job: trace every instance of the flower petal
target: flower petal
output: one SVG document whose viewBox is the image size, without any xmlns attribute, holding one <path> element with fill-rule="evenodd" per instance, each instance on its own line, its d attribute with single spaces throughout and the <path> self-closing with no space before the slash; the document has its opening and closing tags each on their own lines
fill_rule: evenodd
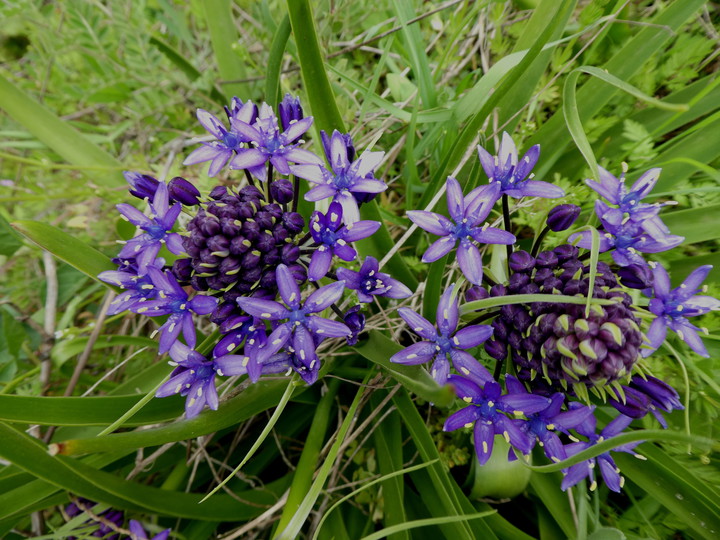
<svg viewBox="0 0 720 540">
<path fill-rule="evenodd" d="M 343 239 L 348 242 L 354 242 L 368 237 L 375 233 L 381 226 L 381 222 L 366 220 L 362 220 L 347 225 L 345 229 L 347 232 L 343 235 Z"/>
<path fill-rule="evenodd" d="M 251 298 L 241 297 L 237 299 L 238 306 L 249 314 L 264 320 L 280 320 L 289 317 L 287 308 L 278 302 L 256 298 Z"/>
<path fill-rule="evenodd" d="M 355 198 L 349 191 L 342 191 L 337 193 L 336 194 L 334 200 L 341 204 L 343 209 L 343 214 L 345 223 L 350 224 L 360 221 L 359 207 Z"/>
<path fill-rule="evenodd" d="M 261 166 L 265 164 L 267 160 L 267 156 L 263 152 L 256 148 L 239 149 L 236 155 L 230 162 L 230 169 L 247 169 Z"/>
<path fill-rule="evenodd" d="M 446 420 L 443 427 L 443 431 L 453 431 L 465 427 L 470 427 L 474 424 L 478 417 L 478 409 L 475 405 L 470 405 L 450 415 Z"/>
<path fill-rule="evenodd" d="M 408 218 L 419 227 L 430 233 L 441 236 L 447 236 L 454 226 L 451 221 L 444 216 L 433 212 L 423 211 L 408 211 L 407 214 Z"/>
<path fill-rule="evenodd" d="M 480 465 L 484 465 L 489 459 L 492 453 L 495 431 L 493 424 L 482 421 L 476 421 L 474 429 L 474 440 L 476 453 Z"/>
<path fill-rule="evenodd" d="M 531 180 L 527 180 L 522 186 L 520 190 L 524 196 L 540 197 L 547 198 L 559 198 L 565 196 L 565 191 L 561 188 L 547 182 Z"/>
<path fill-rule="evenodd" d="M 421 341 L 406 348 L 391 356 L 390 361 L 394 363 L 399 363 L 409 365 L 423 364 L 431 360 L 437 352 L 435 344 L 427 341 Z"/>
<path fill-rule="evenodd" d="M 456 223 L 460 223 L 465 218 L 464 211 L 464 196 L 460 184 L 455 178 L 448 176 L 446 183 L 446 190 L 447 206 L 451 217 Z"/>
<path fill-rule="evenodd" d="M 459 313 L 457 297 L 453 295 L 455 286 L 454 284 L 448 287 L 439 300 L 436 312 L 436 324 L 441 334 L 448 336 L 454 333 L 459 320 Z"/>
<path fill-rule="evenodd" d="M 322 245 L 313 252 L 308 269 L 308 281 L 317 281 L 326 276 L 332 263 L 332 251 L 326 246 Z"/>
<path fill-rule="evenodd" d="M 454 237 L 448 236 L 444 236 L 437 240 L 432 244 L 431 244 L 422 256 L 422 262 L 427 263 L 433 262 L 448 254 L 456 245 L 457 241 Z"/>
<path fill-rule="evenodd" d="M 322 287 L 313 292 L 306 300 L 303 307 L 306 312 L 311 313 L 318 313 L 329 307 L 340 299 L 345 287 L 345 283 L 342 281 L 337 281 L 333 283 Z"/>
<path fill-rule="evenodd" d="M 455 333 L 453 339 L 454 345 L 461 349 L 467 349 L 476 347 L 492 336 L 494 328 L 489 325 L 472 325 L 464 328 Z"/>
<path fill-rule="evenodd" d="M 298 165 L 291 165 L 290 168 L 293 174 L 316 184 L 324 184 L 326 181 L 329 175 L 328 171 L 323 167 L 319 165 L 309 164 L 302 164 Z"/>
<path fill-rule="evenodd" d="M 297 310 L 300 306 L 301 292 L 295 279 L 286 265 L 281 264 L 277 266 L 276 273 L 276 280 L 280 296 L 288 307 L 293 310 Z"/>
<path fill-rule="evenodd" d="M 475 285 L 481 285 L 483 272 L 482 259 L 479 251 L 477 247 L 466 239 L 462 239 L 457 252 L 458 263 L 464 275 L 469 281 Z"/>
<path fill-rule="evenodd" d="M 482 244 L 496 244 L 511 245 L 515 243 L 516 238 L 513 234 L 501 229 L 487 226 L 485 227 L 474 227 L 470 232 L 473 239 Z"/>
<path fill-rule="evenodd" d="M 453 349 L 450 354 L 453 366 L 457 371 L 478 385 L 484 385 L 488 382 L 493 381 L 493 377 L 488 370 L 467 352 Z"/>
<path fill-rule="evenodd" d="M 657 182 L 662 169 L 660 168 L 652 168 L 641 175 L 638 179 L 632 186 L 630 191 L 637 193 L 639 199 L 644 198 L 653 188 Z"/>
<path fill-rule="evenodd" d="M 318 336 L 323 338 L 330 337 L 345 337 L 352 334 L 351 330 L 342 322 L 327 319 L 313 315 L 307 318 L 306 322 L 308 329 Z"/>
<path fill-rule="evenodd" d="M 414 332 L 424 339 L 427 340 L 432 341 L 436 339 L 438 335 L 435 326 L 426 319 L 411 309 L 402 307 L 398 309 L 398 313 Z"/>
<path fill-rule="evenodd" d="M 700 290 L 702 283 L 707 277 L 713 266 L 711 265 L 703 265 L 694 270 L 683 282 L 677 290 L 676 288 L 676 299 L 681 302 L 685 301 L 695 294 Z"/>
</svg>

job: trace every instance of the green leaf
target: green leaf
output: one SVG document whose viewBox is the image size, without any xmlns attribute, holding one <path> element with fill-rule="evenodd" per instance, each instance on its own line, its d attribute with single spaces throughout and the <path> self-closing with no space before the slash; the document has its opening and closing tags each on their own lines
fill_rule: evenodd
<svg viewBox="0 0 720 540">
<path fill-rule="evenodd" d="M 240 394 L 222 403 L 218 411 L 207 410 L 194 418 L 181 420 L 168 425 L 139 431 L 125 432 L 90 438 L 72 439 L 58 443 L 57 451 L 62 454 L 71 455 L 118 450 L 129 450 L 195 438 L 232 426 L 268 409 L 277 406 L 287 386 L 287 380 L 261 380 L 246 389 Z M 305 387 L 296 388 L 296 394 L 306 391 Z"/>
<path fill-rule="evenodd" d="M 591 534 L 587 538 L 587 540 L 626 540 L 626 535 L 620 530 L 615 528 L 603 527 L 598 529 L 597 529 Z"/>
<path fill-rule="evenodd" d="M 220 78 L 227 81 L 241 79 L 247 76 L 242 68 L 243 64 L 235 50 L 239 42 L 239 37 L 232 10 L 232 0 L 205 0 L 202 4 L 204 10 L 214 54 L 217 64 Z M 246 85 L 239 83 L 226 83 L 223 88 L 227 101 L 234 96 L 242 96 L 247 92 Z"/>
<path fill-rule="evenodd" d="M 563 88 L 563 112 L 568 129 L 576 145 L 584 157 L 590 169 L 590 173 L 595 181 L 599 182 L 598 172 L 598 165 L 589 141 L 584 131 L 580 117 L 576 93 L 576 86 L 581 73 L 589 74 L 655 107 L 663 109 L 682 112 L 688 110 L 688 105 L 682 104 L 670 103 L 656 99 L 645 94 L 635 87 L 612 75 L 606 71 L 590 66 L 582 66 L 573 70 L 567 78 Z"/>
<path fill-rule="evenodd" d="M 148 338 L 136 336 L 110 335 L 99 335 L 93 344 L 92 350 L 99 350 L 121 346 L 148 347 L 154 350 L 158 346 L 157 341 Z M 51 352 L 51 357 L 56 363 L 61 364 L 85 350 L 90 338 L 87 336 L 81 336 L 57 342 Z"/>
<path fill-rule="evenodd" d="M 378 331 L 374 330 L 369 332 L 369 338 L 354 348 L 359 354 L 382 367 L 389 372 L 391 376 L 413 393 L 440 407 L 447 407 L 454 401 L 455 395 L 447 386 L 441 387 L 436 383 L 427 370 L 420 366 L 409 366 L 391 363 L 388 358 L 404 348 Z"/>
<path fill-rule="evenodd" d="M 156 35 L 149 36 L 149 43 L 154 46 L 174 64 L 191 81 L 195 81 L 201 77 L 202 73 L 194 66 L 178 51 L 160 37 Z M 226 102 L 226 98 L 214 84 L 210 91 L 210 95 L 217 103 L 222 105 Z"/>
<path fill-rule="evenodd" d="M 125 480 L 76 460 L 60 456 L 51 456 L 42 444 L 0 422 L 0 456 L 46 482 L 94 501 L 105 503 L 117 509 L 151 512 L 163 515 L 210 521 L 245 521 L 260 514 L 279 499 L 269 484 L 260 489 L 237 493 L 237 499 L 228 495 L 216 496 L 211 504 L 199 505 L 202 495 L 164 490 Z M 281 480 L 277 486 L 282 490 L 285 482 Z M 252 505 L 240 501 L 242 500 L 252 500 Z"/>
<path fill-rule="evenodd" d="M 269 435 L 292 396 L 294 387 L 298 385 L 298 378 L 297 374 L 293 374 L 293 376 L 288 383 L 287 387 L 280 400 L 273 414 L 266 424 L 262 431 L 237 467 L 228 475 L 203 498 L 201 502 L 205 502 L 231 480 L 251 458 Z"/>
<path fill-rule="evenodd" d="M 324 443 L 326 433 L 339 387 L 339 381 L 336 379 L 331 381 L 325 393 L 318 404 L 299 460 L 294 474 L 288 497 L 276 529 L 278 531 L 285 531 L 288 527 L 309 493 L 315 471 Z"/>
<path fill-rule="evenodd" d="M 16 233 L 1 213 L 0 215 L 0 255 L 5 256 L 12 256 L 23 245 L 21 236 Z"/>
<path fill-rule="evenodd" d="M 0 421 L 29 424 L 64 426 L 102 426 L 112 423 L 123 413 L 137 403 L 140 396 L 63 397 L 40 397 L 9 395 L 0 395 Z M 128 424 L 134 426 L 151 424 L 173 420 L 182 412 L 181 398 L 172 398 L 156 399 L 133 418 Z"/>
<path fill-rule="evenodd" d="M 344 124 L 336 103 L 333 91 L 325 71 L 323 56 L 321 52 L 315 28 L 315 20 L 308 0 L 288 0 L 287 5 L 294 38 L 298 53 L 301 69 L 302 78 L 305 90 L 315 122 L 316 127 L 330 133 L 335 129 L 345 132 Z"/>
<path fill-rule="evenodd" d="M 280 80 L 283 57 L 291 31 L 290 17 L 286 14 L 277 29 L 272 41 L 268 58 L 268 62 L 265 83 L 265 99 L 272 107 L 276 107 L 280 99 Z"/>
<path fill-rule="evenodd" d="M 46 223 L 34 221 L 16 221 L 11 224 L 14 229 L 39 246 L 93 279 L 114 290 L 118 289 L 99 280 L 96 276 L 104 271 L 117 269 L 117 265 L 113 264 L 109 257 L 74 237 L 53 226 Z"/>
<path fill-rule="evenodd" d="M 66 161 L 77 166 L 92 182 L 112 186 L 120 185 L 125 181 L 119 172 L 122 168 L 121 163 L 104 150 L 89 140 L 81 133 L 13 85 L 4 75 L 0 72 L 0 107 L 14 120 L 25 128 L 35 137 L 61 156 Z"/>
<path fill-rule="evenodd" d="M 673 460 L 671 456 L 656 447 L 647 444 L 642 446 L 641 451 L 650 459 L 640 462 L 627 454 L 617 453 L 613 456 L 619 468 L 629 479 L 671 511 L 673 515 L 685 522 L 700 536 L 709 540 L 717 538 L 720 530 L 720 508 L 718 504 L 719 499 L 716 491 L 710 489 L 692 473 Z"/>
<path fill-rule="evenodd" d="M 365 536 L 362 540 L 379 540 L 397 532 L 406 531 L 410 529 L 457 522 L 463 520 L 470 520 L 488 517 L 497 512 L 495 509 L 483 512 L 463 515 L 464 516 L 452 516 L 423 519 L 411 521 L 382 529 L 370 535 Z"/>
</svg>

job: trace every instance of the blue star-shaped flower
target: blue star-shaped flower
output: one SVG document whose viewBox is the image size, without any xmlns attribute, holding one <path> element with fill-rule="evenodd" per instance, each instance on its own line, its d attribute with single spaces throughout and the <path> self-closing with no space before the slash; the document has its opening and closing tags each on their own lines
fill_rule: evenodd
<svg viewBox="0 0 720 540">
<path fill-rule="evenodd" d="M 460 242 L 457 254 L 459 266 L 466 278 L 475 285 L 480 285 L 482 278 L 482 258 L 475 242 L 491 244 L 513 244 L 516 240 L 514 235 L 501 229 L 491 227 L 487 224 L 479 226 L 487 217 L 497 199 L 492 194 L 492 186 L 483 186 L 474 190 L 464 197 L 459 182 L 449 176 L 446 182 L 446 193 L 448 210 L 453 221 L 440 214 L 426 211 L 410 211 L 406 214 L 416 225 L 431 233 L 442 237 L 427 249 L 422 258 L 425 263 L 434 262 L 447 254 Z"/>
<path fill-rule="evenodd" d="M 457 395 L 469 405 L 452 414 L 445 422 L 444 431 L 452 431 L 465 427 L 474 427 L 474 441 L 477 458 L 481 466 L 487 462 L 492 452 L 495 434 L 502 434 L 509 443 L 524 454 L 529 453 L 532 447 L 530 440 L 516 422 L 507 417 L 504 413 L 521 413 L 529 415 L 547 408 L 550 402 L 550 398 L 524 393 L 503 395 L 500 385 L 493 380 L 486 381 L 482 387 L 469 379 L 451 374 L 449 381 L 453 386 Z"/>
<path fill-rule="evenodd" d="M 208 172 L 209 177 L 214 177 L 243 146 L 243 143 L 249 142 L 249 138 L 233 128 L 233 121 L 242 122 L 249 124 L 253 123 L 257 117 L 257 107 L 250 101 L 244 103 L 237 98 L 233 98 L 231 107 L 225 109 L 231 129 L 227 129 L 221 121 L 209 112 L 199 108 L 196 115 L 200 123 L 216 140 L 202 145 L 184 159 L 183 165 L 191 165 L 211 161 Z"/>
<path fill-rule="evenodd" d="M 557 186 L 546 182 L 533 180 L 532 170 L 538 160 L 540 152 L 540 146 L 536 145 L 530 148 L 519 161 L 515 143 L 507 132 L 503 132 L 502 138 L 497 155 L 493 156 L 481 146 L 477 147 L 481 164 L 490 181 L 491 191 L 496 200 L 504 194 L 514 198 L 519 198 L 524 196 L 550 198 L 559 198 L 565 195 L 564 190 Z"/>
<path fill-rule="evenodd" d="M 330 165 L 330 170 L 321 165 L 296 165 L 291 167 L 292 173 L 317 185 L 305 194 L 305 199 L 309 201 L 318 201 L 331 197 L 342 205 L 346 223 L 351 224 L 360 220 L 359 207 L 354 194 L 374 194 L 379 193 L 387 189 L 387 185 L 374 177 L 374 172 L 384 156 L 384 152 L 364 152 L 358 159 L 354 160 L 354 149 L 348 136 L 335 130 L 328 144 L 324 145 L 327 159 Z"/>
<path fill-rule="evenodd" d="M 280 295 L 285 305 L 275 301 L 255 298 L 238 298 L 237 303 L 245 311 L 251 315 L 265 321 L 281 322 L 273 331 L 268 338 L 266 346 L 260 350 L 260 363 L 264 363 L 271 356 L 290 343 L 302 361 L 316 357 L 316 344 L 313 336 L 321 338 L 350 336 L 351 332 L 346 325 L 340 322 L 323 318 L 315 314 L 323 311 L 337 301 L 342 295 L 344 288 L 344 282 L 340 281 L 320 288 L 308 296 L 304 303 L 301 303 L 301 294 L 297 283 L 286 265 L 280 263 L 275 274 Z"/>
<path fill-rule="evenodd" d="M 459 313 L 457 298 L 453 296 L 454 285 L 451 285 L 440 298 L 436 314 L 437 327 L 409 308 L 401 308 L 397 311 L 414 332 L 424 339 L 395 354 L 390 358 L 390 362 L 412 365 L 422 364 L 432 361 L 431 375 L 440 385 L 444 384 L 450 376 L 450 364 L 448 357 L 456 370 L 466 376 L 472 376 L 482 382 L 493 379 L 490 374 L 478 361 L 465 351 L 479 345 L 492 335 L 493 329 L 490 325 L 470 325 L 458 331 Z"/>
<path fill-rule="evenodd" d="M 118 255 L 122 259 L 136 259 L 139 273 L 144 274 L 149 265 L 153 262 L 164 243 L 171 252 L 178 255 L 185 253 L 180 235 L 171 231 L 182 209 L 182 205 L 176 203 L 169 207 L 169 197 L 167 185 L 160 181 L 150 206 L 152 213 L 150 218 L 131 205 L 124 203 L 116 205 L 123 217 L 145 232 L 126 242 Z"/>
<path fill-rule="evenodd" d="M 656 317 L 646 334 L 651 348 L 642 350 L 643 356 L 648 356 L 660 346 L 665 339 L 668 327 L 678 334 L 680 338 L 686 342 L 691 349 L 701 356 L 708 357 L 708 353 L 698 333 L 699 328 L 689 322 L 686 318 L 704 314 L 712 310 L 720 310 L 720 301 L 712 297 L 697 295 L 701 288 L 701 284 L 705 279 L 712 268 L 709 264 L 698 268 L 691 273 L 680 286 L 671 290 L 669 276 L 666 270 L 659 264 L 653 263 L 653 285 L 652 289 L 654 298 L 650 300 L 649 309 Z"/>
<path fill-rule="evenodd" d="M 233 118 L 231 122 L 233 130 L 239 133 L 249 144 L 250 148 L 240 148 L 236 150 L 236 155 L 230 162 L 230 169 L 246 169 L 254 176 L 262 181 L 267 180 L 267 170 L 265 166 L 269 161 L 279 173 L 285 175 L 292 173 L 288 162 L 320 165 L 323 161 L 312 152 L 299 148 L 296 142 L 309 128 L 312 124 L 313 118 L 309 117 L 296 121 L 291 121 L 290 126 L 281 132 L 279 127 L 278 120 L 269 105 L 263 103 L 260 108 L 257 119 L 251 124 L 241 119 Z"/>
<path fill-rule="evenodd" d="M 217 410 L 219 404 L 217 391 L 215 385 L 216 367 L 214 361 L 207 358 L 190 347 L 176 341 L 169 349 L 169 353 L 176 368 L 171 374 L 170 379 L 158 388 L 155 395 L 160 398 L 176 394 L 187 397 L 185 406 L 187 419 L 198 415 L 206 405 L 213 410 Z"/>
<path fill-rule="evenodd" d="M 392 278 L 387 274 L 379 272 L 379 265 L 377 259 L 371 256 L 367 256 L 358 272 L 342 268 L 337 269 L 338 278 L 345 281 L 346 287 L 357 291 L 359 302 L 366 303 L 372 302 L 374 296 L 382 296 L 395 299 L 399 299 L 406 298 L 412 295 L 412 291 L 402 283 Z"/>
<path fill-rule="evenodd" d="M 345 261 L 353 261 L 357 256 L 357 252 L 349 243 L 369 237 L 377 231 L 381 226 L 379 222 L 367 220 L 359 221 L 343 226 L 343 207 L 338 202 L 332 202 L 326 215 L 316 211 L 311 217 L 309 226 L 311 235 L 317 247 L 313 252 L 308 270 L 308 280 L 313 281 L 321 279 L 326 275 L 330 268 L 333 255 L 337 255 L 341 259 Z"/>
</svg>

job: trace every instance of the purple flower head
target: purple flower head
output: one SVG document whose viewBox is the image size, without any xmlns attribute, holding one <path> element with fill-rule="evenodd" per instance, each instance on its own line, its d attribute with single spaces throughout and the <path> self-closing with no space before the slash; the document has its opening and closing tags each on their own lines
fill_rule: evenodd
<svg viewBox="0 0 720 540">
<path fill-rule="evenodd" d="M 628 191 L 625 182 L 625 175 L 627 171 L 627 164 L 623 163 L 622 173 L 619 179 L 602 167 L 598 167 L 599 171 L 600 183 L 586 178 L 585 183 L 617 208 L 611 208 L 606 205 L 602 205 L 602 212 L 598 215 L 608 221 L 618 224 L 627 216 L 633 223 L 640 223 L 649 218 L 656 216 L 663 206 L 674 203 L 656 204 L 641 203 L 642 199 L 651 191 L 657 182 L 661 171 L 661 168 L 654 168 L 644 172 Z"/>
<path fill-rule="evenodd" d="M 129 524 L 129 528 L 131 532 L 136 538 L 138 540 L 148 540 L 147 534 L 143 527 L 138 521 L 134 520 L 130 520 Z M 172 529 L 167 529 L 154 536 L 149 540 L 167 540 Z"/>
<path fill-rule="evenodd" d="M 490 337 L 493 331 L 492 327 L 487 325 L 471 325 L 457 331 L 459 319 L 458 300 L 453 295 L 455 285 L 451 285 L 441 297 L 437 309 L 436 326 L 409 308 L 401 308 L 397 311 L 414 332 L 424 339 L 395 354 L 390 358 L 391 362 L 412 365 L 422 364 L 433 361 L 431 372 L 434 380 L 440 385 L 445 384 L 450 376 L 450 365 L 448 357 L 457 371 L 482 383 L 492 380 L 491 373 L 466 351 L 479 345 Z"/>
<path fill-rule="evenodd" d="M 316 366 L 316 344 L 314 338 L 343 337 L 351 335 L 350 329 L 343 323 L 323 318 L 315 314 L 323 311 L 337 301 L 342 295 L 344 288 L 344 281 L 339 281 L 315 290 L 302 304 L 300 290 L 295 279 L 286 265 L 279 264 L 276 273 L 277 285 L 284 305 L 276 301 L 242 297 L 238 298 L 237 302 L 241 309 L 253 316 L 266 321 L 273 321 L 277 325 L 267 340 L 267 344 L 260 351 L 261 357 L 259 361 L 263 363 L 287 344 L 291 345 L 302 362 L 308 361 L 309 370 Z"/>
<path fill-rule="evenodd" d="M 649 310 L 656 316 L 647 333 L 650 349 L 643 349 L 643 356 L 648 356 L 660 346 L 665 339 L 668 327 L 674 331 L 695 352 L 704 357 L 710 357 L 698 333 L 700 329 L 689 322 L 686 318 L 704 314 L 710 311 L 720 310 L 720 300 L 707 296 L 697 295 L 701 290 L 701 284 L 712 269 L 712 265 L 705 265 L 698 268 L 691 273 L 680 286 L 671 290 L 669 276 L 666 270 L 660 265 L 656 263 L 652 263 L 654 281 L 652 290 L 654 298 L 650 299 Z"/>
<path fill-rule="evenodd" d="M 446 255 L 460 242 L 457 254 L 459 266 L 468 281 L 480 286 L 482 278 L 482 258 L 475 242 L 490 244 L 513 244 L 516 240 L 514 236 L 506 231 L 486 225 L 479 226 L 487 217 L 497 199 L 494 195 L 492 186 L 483 186 L 474 190 L 464 197 L 459 182 L 449 176 L 446 183 L 447 204 L 451 220 L 440 214 L 426 211 L 410 211 L 406 213 L 411 221 L 426 231 L 442 237 L 430 246 L 421 258 L 424 263 L 433 262 Z"/>
<path fill-rule="evenodd" d="M 200 203 L 199 198 L 201 194 L 197 188 L 185 179 L 181 177 L 174 177 L 168 184 L 168 188 L 170 200 L 176 201 L 184 205 L 189 206 L 197 205 Z"/>
<path fill-rule="evenodd" d="M 619 493 L 624 484 L 624 480 L 609 451 L 598 456 L 571 466 L 565 473 L 561 486 L 563 492 L 587 477 L 591 480 L 590 490 L 594 491 L 597 487 L 594 471 L 597 464 L 606 485 L 611 490 Z M 621 414 L 609 423 L 598 435 L 596 431 L 596 420 L 594 415 L 590 415 L 582 424 L 574 429 L 588 438 L 588 442 L 582 441 L 565 445 L 566 455 L 570 457 L 602 441 L 618 435 L 632 422 L 632 418 Z M 615 447 L 612 451 L 618 451 L 637 455 L 634 449 L 642 441 L 638 441 Z"/>
<path fill-rule="evenodd" d="M 217 305 L 217 298 L 201 295 L 196 295 L 190 300 L 187 294 L 170 271 L 163 272 L 152 266 L 147 269 L 152 283 L 158 291 L 156 299 L 134 305 L 131 310 L 136 313 L 152 317 L 168 315 L 167 321 L 160 327 L 159 354 L 166 353 L 177 340 L 181 331 L 185 340 L 190 347 L 194 347 L 196 343 L 196 334 L 192 313 L 203 315 L 210 314 Z"/>
<path fill-rule="evenodd" d="M 246 169 L 254 176 L 262 181 L 267 181 L 267 171 L 265 166 L 269 161 L 280 174 L 286 175 L 292 173 L 288 162 L 320 165 L 323 161 L 311 152 L 299 148 L 296 142 L 309 128 L 312 124 L 314 118 L 310 117 L 295 121 L 290 120 L 290 125 L 281 133 L 277 118 L 269 105 L 264 102 L 259 111 L 258 116 L 253 125 L 240 118 L 233 118 L 231 123 L 233 130 L 238 132 L 242 137 L 250 143 L 250 147 L 237 149 L 236 155 L 230 163 L 230 169 Z"/>
<path fill-rule="evenodd" d="M 351 224 L 360 220 L 359 207 L 354 194 L 377 194 L 387 189 L 387 185 L 383 182 L 374 177 L 374 170 L 378 167 L 385 153 L 365 151 L 356 161 L 351 158 L 355 151 L 350 140 L 348 145 L 348 136 L 334 130 L 329 142 L 324 142 L 326 155 L 330 166 L 329 170 L 322 165 L 302 164 L 291 167 L 292 173 L 317 185 L 305 194 L 305 199 L 309 201 L 319 201 L 330 197 L 342 205 L 346 223 Z"/>
<path fill-rule="evenodd" d="M 239 99 L 234 98 L 231 107 L 225 110 L 231 125 L 229 131 L 220 120 L 210 113 L 202 109 L 198 109 L 197 117 L 201 125 L 217 140 L 204 144 L 195 150 L 184 160 L 183 165 L 191 165 L 211 161 L 208 172 L 209 177 L 215 176 L 241 148 L 243 144 L 251 140 L 248 136 L 234 128 L 234 122 L 253 123 L 257 115 L 257 107 L 250 101 L 243 104 Z"/>
<path fill-rule="evenodd" d="M 217 391 L 215 387 L 216 366 L 214 361 L 208 359 L 204 356 L 191 348 L 179 342 L 175 341 L 169 349 L 169 353 L 176 367 L 171 374 L 170 379 L 158 388 L 155 395 L 160 398 L 176 394 L 187 396 L 185 407 L 187 418 L 192 418 L 198 415 L 206 405 L 213 410 L 217 410 L 219 404 Z"/>
<path fill-rule="evenodd" d="M 333 254 L 345 261 L 353 261 L 357 256 L 357 252 L 349 243 L 369 237 L 377 231 L 381 225 L 378 221 L 357 221 L 343 226 L 343 207 L 338 202 L 332 202 L 326 215 L 317 211 L 312 214 L 310 221 L 310 232 L 315 243 L 318 247 L 313 252 L 308 270 L 308 280 L 313 281 L 321 279 L 326 275 L 330 268 Z"/>
<path fill-rule="evenodd" d="M 532 180 L 534 175 L 530 173 L 538 160 L 541 146 L 537 145 L 530 148 L 519 161 L 516 145 L 508 133 L 503 132 L 502 139 L 497 155 L 493 156 L 478 144 L 478 152 L 480 161 L 493 189 L 492 193 L 496 200 L 502 195 L 518 198 L 525 196 L 549 198 L 559 198 L 565 195 L 564 191 L 558 187 L 546 182 Z"/>
<path fill-rule="evenodd" d="M 660 236 L 652 236 L 646 232 L 642 224 L 629 221 L 616 225 L 600 217 L 600 221 L 605 231 L 600 236 L 599 252 L 603 252 L 613 249 L 612 256 L 614 261 L 621 266 L 628 266 L 634 264 L 647 265 L 641 253 L 656 253 L 666 251 L 675 247 L 682 243 L 684 237 L 664 233 Z M 572 235 L 569 240 L 574 243 L 578 239 L 577 245 L 586 249 L 590 249 L 592 244 L 592 231 L 583 231 Z M 596 206 L 601 205 L 601 201 L 596 201 Z"/>
<path fill-rule="evenodd" d="M 342 268 L 337 269 L 338 278 L 344 280 L 347 288 L 352 289 L 357 291 L 359 301 L 365 303 L 372 302 L 372 296 L 382 296 L 390 298 L 399 299 L 406 298 L 412 295 L 412 291 L 402 283 L 392 278 L 387 274 L 379 272 L 379 265 L 377 260 L 371 256 L 367 256 L 358 272 Z"/>
<path fill-rule="evenodd" d="M 551 400 L 547 397 L 524 393 L 511 393 L 502 395 L 500 384 L 489 378 L 482 387 L 473 381 L 457 375 L 451 375 L 449 381 L 458 396 L 469 405 L 452 414 L 445 422 L 444 431 L 452 431 L 465 427 L 474 427 L 474 440 L 477 457 L 480 464 L 484 466 L 492 452 L 495 434 L 501 434 L 514 447 L 525 454 L 529 453 L 534 443 L 521 428 L 518 422 L 508 418 L 504 413 L 522 413 L 528 415 L 544 410 L 550 405 Z"/>
<path fill-rule="evenodd" d="M 566 396 L 562 393 L 558 392 L 551 395 L 545 408 L 533 413 L 526 413 L 527 421 L 521 422 L 520 427 L 529 439 L 528 445 L 532 449 L 538 440 L 541 444 L 546 455 L 551 461 L 557 462 L 564 460 L 566 456 L 562 442 L 555 431 L 567 434 L 569 429 L 573 429 L 586 421 L 593 411 L 593 407 L 579 407 L 565 411 L 561 410 Z M 506 375 L 506 384 L 508 393 L 515 395 L 531 395 L 520 381 L 511 375 Z M 511 452 L 509 456 L 511 460 L 515 459 L 515 454 Z"/>
<path fill-rule="evenodd" d="M 358 341 L 358 336 L 364 329 L 366 320 L 365 316 L 361 311 L 361 305 L 356 305 L 349 309 L 345 314 L 342 320 L 351 331 L 351 335 L 346 337 L 346 340 L 349 346 L 354 346 Z"/>
<path fill-rule="evenodd" d="M 129 190 L 130 194 L 142 200 L 147 199 L 152 200 L 160 182 L 150 175 L 145 175 L 130 171 L 124 171 L 123 174 L 124 177 L 131 187 Z"/>
<path fill-rule="evenodd" d="M 287 93 L 278 105 L 278 115 L 280 120 L 280 124 L 283 130 L 286 131 L 290 128 L 292 124 L 303 119 L 304 117 L 303 110 L 299 98 L 295 97 L 288 93 Z"/>
<path fill-rule="evenodd" d="M 118 286 L 124 290 L 111 303 L 108 313 L 110 315 L 114 315 L 133 308 L 138 307 L 144 302 L 155 298 L 157 294 L 157 290 L 148 274 L 138 275 L 137 267 L 134 264 L 130 266 L 125 265 L 116 271 L 107 271 L 101 272 L 98 276 L 99 279 L 107 283 Z M 163 267 L 165 263 L 164 259 L 158 258 L 149 265 L 160 271 Z"/>
<path fill-rule="evenodd" d="M 181 236 L 171 231 L 182 208 L 180 204 L 169 205 L 169 198 L 167 186 L 160 182 L 150 207 L 152 212 L 150 218 L 129 204 L 121 203 L 116 206 L 122 216 L 145 232 L 133 238 L 125 243 L 118 256 L 122 258 L 136 258 L 139 274 L 144 274 L 149 265 L 153 262 L 164 243 L 171 252 L 178 255 L 184 253 Z"/>
</svg>

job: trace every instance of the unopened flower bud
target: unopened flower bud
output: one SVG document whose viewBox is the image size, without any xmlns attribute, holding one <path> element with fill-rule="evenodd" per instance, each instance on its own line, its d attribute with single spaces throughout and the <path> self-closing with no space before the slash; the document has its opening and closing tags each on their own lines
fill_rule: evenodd
<svg viewBox="0 0 720 540">
<path fill-rule="evenodd" d="M 547 220 L 547 225 L 552 231 L 557 232 L 564 231 L 571 227 L 578 217 L 581 211 L 581 207 L 571 204 L 565 204 L 554 207 L 549 213 Z"/>
<path fill-rule="evenodd" d="M 484 299 L 489 297 L 489 293 L 485 288 L 478 286 L 471 286 L 465 294 L 465 298 L 467 302 L 471 302 Z"/>
<path fill-rule="evenodd" d="M 617 273 L 620 278 L 621 283 L 628 288 L 638 289 L 642 290 L 651 287 L 653 283 L 653 275 L 651 270 L 648 266 L 637 264 L 634 264 L 620 268 Z"/>
<path fill-rule="evenodd" d="M 175 177 L 168 183 L 168 190 L 170 199 L 179 202 L 184 205 L 189 206 L 198 205 L 201 194 L 197 188 L 185 179 L 181 177 Z"/>
<path fill-rule="evenodd" d="M 535 260 L 529 253 L 525 251 L 520 250 L 514 252 L 510 255 L 509 262 L 510 267 L 512 271 L 517 272 L 523 272 L 532 270 L 535 264 Z"/>
<path fill-rule="evenodd" d="M 129 190 L 130 194 L 140 199 L 153 199 L 156 191 L 159 184 L 158 180 L 151 176 L 128 171 L 124 171 L 123 175 L 131 187 Z"/>
<path fill-rule="evenodd" d="M 283 131 L 287 130 L 290 126 L 293 123 L 304 118 L 303 111 L 299 98 L 295 97 L 288 93 L 287 93 L 278 105 L 278 115 Z"/>
<path fill-rule="evenodd" d="M 364 314 L 360 312 L 361 306 L 357 305 L 349 309 L 344 316 L 343 321 L 346 325 L 351 330 L 352 334 L 346 338 L 348 345 L 352 346 L 357 343 L 359 333 L 362 332 L 365 326 L 366 319 Z"/>
</svg>

